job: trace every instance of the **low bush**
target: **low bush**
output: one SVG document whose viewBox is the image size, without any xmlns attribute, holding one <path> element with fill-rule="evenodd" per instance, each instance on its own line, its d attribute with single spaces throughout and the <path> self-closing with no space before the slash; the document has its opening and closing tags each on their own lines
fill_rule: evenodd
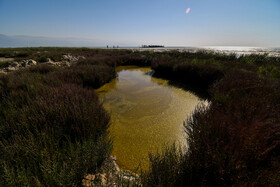
<svg viewBox="0 0 280 187">
<path fill-rule="evenodd" d="M 95 173 L 102 163 L 105 158 L 109 156 L 112 148 L 111 142 L 107 135 L 107 130 L 109 126 L 110 117 L 99 102 L 98 98 L 93 89 L 89 89 L 89 87 L 96 87 L 105 83 L 104 77 L 110 78 L 114 76 L 110 71 L 105 71 L 107 67 L 81 67 L 77 69 L 78 73 L 69 74 L 76 71 L 72 68 L 64 69 L 43 65 L 39 65 L 25 70 L 20 70 L 0 77 L 0 94 L 1 98 L 0 107 L 0 180 L 0 186 L 10 185 L 15 186 L 21 185 L 32 186 L 72 186 L 81 185 L 82 178 L 88 173 Z"/>
<path fill-rule="evenodd" d="M 115 78 L 115 68 L 110 67 L 105 65 L 101 66 L 97 65 L 80 65 L 76 66 L 73 66 L 69 68 L 61 70 L 62 71 L 56 72 L 55 72 L 49 75 L 49 76 L 51 80 L 50 81 L 51 83 L 52 79 L 58 80 L 67 83 L 72 83 L 80 85 L 84 87 L 93 88 L 97 88 L 108 82 L 114 78 Z"/>
<path fill-rule="evenodd" d="M 5 68 L 9 66 L 10 62 L 13 62 L 10 60 L 6 61 L 0 61 L 0 68 Z"/>
<path fill-rule="evenodd" d="M 165 154 L 160 155 L 156 155 L 151 158 L 151 169 L 143 178 L 145 185 L 158 186 L 233 186 L 256 185 L 267 186 L 277 186 L 280 181 L 280 176 L 279 172 L 280 164 L 279 150 L 280 118 L 279 112 L 280 108 L 280 100 L 279 96 L 280 84 L 259 77 L 255 73 L 251 73 L 240 71 L 233 71 L 224 76 L 225 77 L 215 84 L 211 90 L 213 96 L 210 106 L 198 107 L 192 116 L 184 125 L 188 135 L 187 141 L 189 149 L 185 152 L 173 150 L 167 150 Z M 169 176 L 171 179 L 167 180 Z"/>
<path fill-rule="evenodd" d="M 155 72 L 153 76 L 158 77 L 169 79 L 171 84 L 176 85 L 180 84 L 183 85 L 182 87 L 194 92 L 195 94 L 200 96 L 204 98 L 209 98 L 210 96 L 208 90 L 211 86 L 215 82 L 223 77 L 224 75 L 223 71 L 218 67 L 211 65 L 198 64 L 188 63 L 175 63 L 171 61 L 160 61 L 152 64 L 152 68 Z"/>
</svg>

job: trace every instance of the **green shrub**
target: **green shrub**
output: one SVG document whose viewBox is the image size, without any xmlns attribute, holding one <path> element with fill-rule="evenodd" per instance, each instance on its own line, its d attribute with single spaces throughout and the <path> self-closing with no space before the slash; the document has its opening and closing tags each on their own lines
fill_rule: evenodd
<svg viewBox="0 0 280 187">
<path fill-rule="evenodd" d="M 280 119 L 279 111 L 280 107 L 279 84 L 273 82 L 259 77 L 255 74 L 241 71 L 232 71 L 225 75 L 225 77 L 215 84 L 211 90 L 213 95 L 212 100 L 209 106 L 199 106 L 191 117 L 184 126 L 188 135 L 187 141 L 188 145 L 188 152 L 177 151 L 173 148 L 167 149 L 165 153 L 153 156 L 151 160 L 151 168 L 143 178 L 143 183 L 149 186 L 245 186 L 249 185 L 276 186 L 279 184 L 280 180 L 279 170 L 280 166 L 280 158 L 278 153 L 280 149 L 279 141 L 280 127 L 279 129 Z"/>
<path fill-rule="evenodd" d="M 275 78 L 279 79 L 280 77 L 280 68 L 275 66 L 266 66 L 262 65 L 264 66 L 260 66 L 258 70 L 258 73 L 263 75 L 266 76 Z"/>
<path fill-rule="evenodd" d="M 88 173 L 95 173 L 102 163 L 105 158 L 109 156 L 112 148 L 111 142 L 107 135 L 107 130 L 109 126 L 110 117 L 99 102 L 98 98 L 93 89 L 84 88 L 79 82 L 72 81 L 64 77 L 64 73 L 68 69 L 59 69 L 45 65 L 41 65 L 24 70 L 17 71 L 4 76 L 0 77 L 0 94 L 1 98 L 0 107 L 0 172 L 0 185 L 3 186 L 9 185 L 14 186 L 22 185 L 31 186 L 72 186 L 81 185 L 82 178 Z M 95 80 L 94 76 L 99 76 L 94 73 L 90 78 Z M 78 76 L 78 74 L 74 74 L 71 76 Z M 100 85 L 105 82 L 98 82 Z"/>
<path fill-rule="evenodd" d="M 0 68 L 4 68 L 9 66 L 9 63 L 12 61 L 1 61 L 0 64 Z"/>
</svg>

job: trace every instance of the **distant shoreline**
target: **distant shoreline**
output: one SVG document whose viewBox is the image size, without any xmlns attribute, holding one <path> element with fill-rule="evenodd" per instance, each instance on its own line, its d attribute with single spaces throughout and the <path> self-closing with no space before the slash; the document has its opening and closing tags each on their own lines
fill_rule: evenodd
<svg viewBox="0 0 280 187">
<path fill-rule="evenodd" d="M 90 46 L 85 47 L 73 46 L 72 47 L 68 46 L 55 46 L 57 47 L 51 46 L 30 47 L 24 46 L 26 47 L 0 47 L 0 49 L 27 48 L 85 48 L 94 49 L 115 50 L 126 50 L 143 51 L 164 52 L 172 51 L 187 52 L 193 53 L 200 52 L 210 52 L 229 55 L 234 54 L 238 57 L 244 55 L 252 55 L 250 54 L 259 55 L 263 55 L 268 54 L 268 56 L 276 57 L 280 57 L 280 47 L 251 47 L 229 46 L 212 46 L 190 47 L 184 47 L 168 46 L 160 47 L 162 46 L 156 47 L 157 46 L 152 47 L 132 46 L 95 46 L 94 47 Z"/>
<path fill-rule="evenodd" d="M 136 50 L 139 51 L 148 51 L 161 52 L 172 51 L 187 52 L 191 52 L 195 53 L 201 51 L 212 52 L 222 54 L 222 53 L 227 54 L 236 54 L 237 56 L 246 55 L 256 54 L 257 55 L 263 55 L 267 54 L 270 56 L 275 56 L 279 57 L 280 55 L 280 46 L 279 48 L 253 47 L 163 47 L 148 48 L 134 47 L 119 47 L 118 49 Z M 111 49 L 113 48 L 108 48 Z"/>
</svg>

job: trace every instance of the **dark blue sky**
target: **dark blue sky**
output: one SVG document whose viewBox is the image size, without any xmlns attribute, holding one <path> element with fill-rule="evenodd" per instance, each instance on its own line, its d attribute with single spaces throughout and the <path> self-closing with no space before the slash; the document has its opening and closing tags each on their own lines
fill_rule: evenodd
<svg viewBox="0 0 280 187">
<path fill-rule="evenodd" d="M 63 38 L 91 39 L 100 43 L 109 44 L 139 45 L 144 44 L 161 44 L 171 46 L 280 46 L 280 0 L 0 0 L 0 34 L 11 35 L 18 35 L 41 36 Z M 190 12 L 186 14 L 187 8 L 190 8 Z"/>
</svg>

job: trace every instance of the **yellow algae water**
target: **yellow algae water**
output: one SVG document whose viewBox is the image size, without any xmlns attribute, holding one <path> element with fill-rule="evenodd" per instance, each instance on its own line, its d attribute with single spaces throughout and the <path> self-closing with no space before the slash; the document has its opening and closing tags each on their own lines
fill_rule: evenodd
<svg viewBox="0 0 280 187">
<path fill-rule="evenodd" d="M 172 144 L 174 142 L 184 142 L 185 136 L 183 128 L 183 123 L 194 110 L 196 105 L 201 101 L 198 97 L 191 93 L 175 87 L 168 85 L 166 80 L 151 77 L 146 74 L 152 70 L 150 68 L 128 67 L 117 67 L 118 77 L 111 82 L 98 89 L 97 92 L 105 108 L 111 115 L 111 119 L 110 134 L 113 138 L 113 150 L 112 155 L 116 156 L 118 164 L 124 169 L 135 171 L 140 166 L 142 170 L 146 170 L 149 165 L 148 153 L 155 153 L 160 150 L 164 146 Z"/>
</svg>

